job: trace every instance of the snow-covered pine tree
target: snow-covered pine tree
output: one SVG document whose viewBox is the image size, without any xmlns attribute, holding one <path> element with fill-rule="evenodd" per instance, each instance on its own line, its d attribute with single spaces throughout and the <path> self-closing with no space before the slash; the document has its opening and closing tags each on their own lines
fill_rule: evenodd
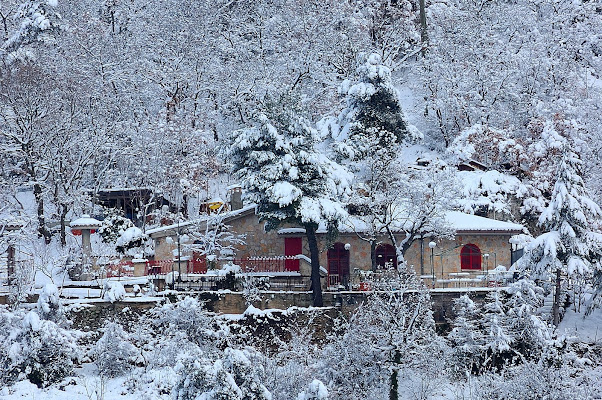
<svg viewBox="0 0 602 400">
<path fill-rule="evenodd" d="M 533 279 L 554 277 L 556 286 L 553 309 L 553 322 L 556 327 L 560 321 L 561 295 L 561 282 L 563 273 L 573 278 L 582 277 L 589 277 L 600 265 L 602 247 L 598 236 L 594 231 L 602 215 L 602 210 L 588 195 L 583 178 L 582 168 L 583 164 L 572 143 L 567 143 L 563 150 L 563 154 L 557 169 L 557 177 L 552 194 L 550 203 L 540 216 L 539 222 L 546 232 L 534 239 L 525 249 L 525 255 L 521 260 L 521 266 L 528 271 Z"/>
<path fill-rule="evenodd" d="M 93 347 L 89 353 L 97 366 L 101 376 L 112 377 L 118 376 L 126 372 L 130 367 L 130 363 L 138 351 L 129 339 L 128 335 L 118 323 L 110 322 L 105 325 L 103 335 Z"/>
<path fill-rule="evenodd" d="M 499 290 L 495 290 L 488 294 L 486 301 L 483 307 L 484 312 L 480 323 L 484 330 L 484 342 L 485 358 L 481 366 L 482 369 L 495 368 L 502 366 L 507 360 L 512 358 L 511 347 L 513 339 L 509 334 L 508 328 L 506 324 L 506 318 L 505 309 L 502 296 L 504 294 Z"/>
<path fill-rule="evenodd" d="M 539 318 L 536 314 L 537 309 L 543 306 L 543 289 L 535 285 L 535 283 L 529 279 L 522 279 L 512 284 L 505 290 L 509 296 L 505 301 L 506 314 L 505 325 L 509 333 L 513 339 L 512 345 L 515 351 L 519 353 L 525 359 L 538 359 L 548 344 L 550 337 L 550 330 L 547 324 Z"/>
<path fill-rule="evenodd" d="M 312 270 L 311 277 L 314 306 L 322 306 L 323 302 L 321 293 L 319 255 L 316 233 L 319 225 L 325 222 L 330 232 L 336 232 L 339 220 L 347 214 L 339 199 L 347 192 L 351 176 L 345 169 L 329 159 L 322 153 L 316 149 L 317 133 L 310 125 L 309 121 L 302 117 L 292 101 L 282 98 L 279 102 L 269 101 L 264 112 L 257 114 L 255 126 L 237 131 L 232 134 L 229 152 L 232 169 L 236 177 L 240 178 L 248 200 L 257 204 L 257 213 L 261 221 L 266 221 L 266 230 L 274 229 L 285 223 L 305 227 L 310 251 Z"/>
<path fill-rule="evenodd" d="M 479 307 L 466 295 L 464 295 L 454 301 L 454 308 L 456 312 L 456 317 L 453 324 L 453 328 L 447 338 L 452 345 L 451 366 L 454 371 L 463 377 L 472 373 L 478 368 L 480 356 L 483 351 L 484 339 L 478 321 Z"/>
<path fill-rule="evenodd" d="M 346 96 L 346 107 L 341 113 L 335 127 L 329 126 L 334 142 L 334 151 L 339 160 L 349 165 L 349 169 L 355 173 L 355 177 L 350 207 L 366 227 L 358 237 L 370 243 L 371 249 L 372 269 L 376 268 L 376 248 L 382 238 L 387 232 L 387 228 L 399 214 L 395 212 L 394 203 L 398 202 L 402 188 L 400 184 L 405 178 L 406 169 L 399 159 L 400 147 L 407 138 L 415 139 L 420 135 L 406 123 L 398 92 L 391 79 L 391 70 L 383 64 L 380 56 L 374 53 L 367 56 L 362 55 L 359 59 L 354 81 L 347 80 L 341 85 L 340 92 Z"/>
<path fill-rule="evenodd" d="M 382 64 L 381 57 L 373 53 L 360 62 L 356 71 L 357 81 L 352 84 L 348 80 L 344 82 L 341 88 L 341 93 L 346 95 L 347 108 L 339 115 L 339 122 L 342 126 L 340 135 L 343 140 L 337 147 L 337 151 L 344 157 L 354 161 L 360 161 L 370 157 L 375 161 L 389 162 L 395 157 L 398 145 L 409 135 L 407 124 L 403 115 L 398 93 L 392 82 L 390 69 Z"/>
</svg>

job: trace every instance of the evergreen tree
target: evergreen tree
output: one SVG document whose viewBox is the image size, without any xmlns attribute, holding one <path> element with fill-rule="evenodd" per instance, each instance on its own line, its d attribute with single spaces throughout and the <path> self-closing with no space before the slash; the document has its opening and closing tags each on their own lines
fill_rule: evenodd
<svg viewBox="0 0 602 400">
<path fill-rule="evenodd" d="M 359 161 L 369 158 L 375 158 L 371 161 L 380 160 L 384 162 L 389 162 L 396 157 L 397 147 L 405 138 L 409 136 L 407 124 L 403 115 L 398 93 L 392 82 L 390 69 L 382 64 L 380 55 L 370 54 L 358 67 L 356 72 L 357 82 L 353 83 L 345 81 L 340 92 L 346 95 L 347 108 L 341 113 L 339 120 L 342 126 L 340 136 L 342 140 L 337 149 L 342 156 L 353 161 Z"/>
<path fill-rule="evenodd" d="M 479 360 L 483 348 L 484 342 L 483 334 L 479 328 L 478 318 L 479 310 L 475 303 L 466 295 L 464 295 L 454 301 L 454 306 L 456 313 L 452 331 L 448 334 L 448 339 L 453 347 L 451 367 L 458 372 L 462 372 L 468 375 L 478 368 Z"/>
<path fill-rule="evenodd" d="M 517 282 L 510 285 L 505 291 L 510 296 L 505 300 L 506 312 L 506 326 L 510 335 L 513 339 L 513 348 L 525 358 L 530 359 L 537 359 L 538 357 L 546 347 L 550 338 L 550 331 L 547 324 L 539 318 L 536 313 L 537 309 L 543 306 L 543 289 L 535 285 L 534 282 L 528 279 L 522 279 Z"/>
<path fill-rule="evenodd" d="M 560 309 L 562 300 L 560 294 L 562 273 L 574 278 L 589 277 L 599 267 L 601 245 L 598 236 L 593 231 L 602 214 L 600 207 L 588 197 L 583 178 L 582 169 L 583 165 L 578 155 L 567 142 L 557 171 L 557 177 L 549 204 L 539 218 L 539 222 L 544 228 L 546 232 L 535 239 L 525 248 L 525 255 L 521 260 L 521 266 L 530 271 L 532 278 L 547 278 L 554 274 L 556 287 L 553 310 L 553 322 L 556 327 L 560 321 Z"/>
<path fill-rule="evenodd" d="M 325 222 L 330 232 L 336 233 L 338 222 L 346 213 L 339 199 L 346 192 L 351 175 L 316 149 L 317 133 L 299 113 L 292 104 L 284 99 L 279 104 L 269 103 L 265 113 L 258 114 L 255 126 L 234 132 L 231 142 L 230 153 L 234 174 L 242 180 L 242 185 L 246 192 L 247 199 L 257 204 L 257 213 L 261 221 L 266 221 L 266 230 L 274 229 L 285 223 L 304 227 L 310 249 L 312 270 L 311 277 L 314 306 L 321 306 L 323 302 L 321 293 L 319 255 L 316 232 L 320 224 Z"/>
<path fill-rule="evenodd" d="M 484 341 L 485 359 L 483 363 L 482 368 L 500 367 L 505 361 L 512 358 L 511 348 L 512 348 L 513 339 L 509 334 L 506 322 L 506 309 L 503 302 L 503 292 L 496 290 L 488 294 L 486 303 L 483 308 L 484 312 L 481 323 L 484 330 Z"/>
</svg>

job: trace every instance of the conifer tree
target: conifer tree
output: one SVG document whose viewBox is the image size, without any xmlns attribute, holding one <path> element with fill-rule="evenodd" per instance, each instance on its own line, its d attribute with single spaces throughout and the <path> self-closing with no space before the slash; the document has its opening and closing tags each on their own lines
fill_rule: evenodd
<svg viewBox="0 0 602 400">
<path fill-rule="evenodd" d="M 464 295 L 454 301 L 454 308 L 456 312 L 456 317 L 453 324 L 453 330 L 448 334 L 448 339 L 451 343 L 453 348 L 452 355 L 452 366 L 455 370 L 465 372 L 468 376 L 478 366 L 478 362 L 484 345 L 483 334 L 480 329 L 478 321 L 479 308 L 476 305 L 467 295 Z"/>
<path fill-rule="evenodd" d="M 550 203 L 538 220 L 546 232 L 535 239 L 526 247 L 525 255 L 521 260 L 521 266 L 531 272 L 531 278 L 547 278 L 554 275 L 556 289 L 555 293 L 553 311 L 553 321 L 556 327 L 560 321 L 560 309 L 562 300 L 560 295 L 562 274 L 566 274 L 570 277 L 590 277 L 593 272 L 599 268 L 601 247 L 598 235 L 593 232 L 602 214 L 600 207 L 588 197 L 584 182 L 582 170 L 583 164 L 578 155 L 571 147 L 572 143 L 566 143 L 557 171 L 557 178 L 552 194 Z"/>
<path fill-rule="evenodd" d="M 322 299 L 320 277 L 319 252 L 316 233 L 321 223 L 325 223 L 330 233 L 335 233 L 338 227 L 338 221 L 347 213 L 339 200 L 347 190 L 351 176 L 345 169 L 330 160 L 316 148 L 317 140 L 317 132 L 299 112 L 291 102 L 285 98 L 278 102 L 268 102 L 265 112 L 257 114 L 255 126 L 237 131 L 232 135 L 230 153 L 233 170 L 241 180 L 247 199 L 257 204 L 257 213 L 261 221 L 266 221 L 266 230 L 272 230 L 285 223 L 305 227 L 311 258 L 311 277 L 314 306 L 322 306 Z"/>
<path fill-rule="evenodd" d="M 358 67 L 356 72 L 357 80 L 354 84 L 346 80 L 340 91 L 346 95 L 347 108 L 342 112 L 339 118 L 342 128 L 340 134 L 344 140 L 338 145 L 338 150 L 344 157 L 354 161 L 360 161 L 371 157 L 375 160 L 390 161 L 395 157 L 397 147 L 408 135 L 408 127 L 403 114 L 398 93 L 392 82 L 390 69 L 382 64 L 380 56 L 376 54 L 370 54 Z"/>
</svg>

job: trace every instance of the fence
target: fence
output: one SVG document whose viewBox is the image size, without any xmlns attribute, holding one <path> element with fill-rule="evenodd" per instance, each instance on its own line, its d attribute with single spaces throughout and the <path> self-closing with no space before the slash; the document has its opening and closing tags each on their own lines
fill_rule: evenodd
<svg viewBox="0 0 602 400">
<path fill-rule="evenodd" d="M 115 264 L 110 264 L 105 267 L 106 277 L 132 277 L 134 274 L 134 269 L 133 262 L 129 261 L 121 261 Z"/>
<path fill-rule="evenodd" d="M 298 272 L 298 263 L 295 267 L 291 261 L 298 261 L 297 256 L 278 256 L 274 257 L 251 257 L 244 259 L 237 259 L 233 260 L 233 264 L 240 266 L 243 272 L 265 272 L 269 273 Z"/>
</svg>

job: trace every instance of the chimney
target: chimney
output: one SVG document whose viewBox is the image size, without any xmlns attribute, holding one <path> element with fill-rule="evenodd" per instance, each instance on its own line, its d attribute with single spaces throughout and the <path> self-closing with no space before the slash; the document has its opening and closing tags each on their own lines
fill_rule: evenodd
<svg viewBox="0 0 602 400">
<path fill-rule="evenodd" d="M 234 185 L 229 188 L 230 190 L 230 208 L 232 211 L 240 209 L 243 207 L 242 196 L 242 188 L 238 185 Z"/>
</svg>

